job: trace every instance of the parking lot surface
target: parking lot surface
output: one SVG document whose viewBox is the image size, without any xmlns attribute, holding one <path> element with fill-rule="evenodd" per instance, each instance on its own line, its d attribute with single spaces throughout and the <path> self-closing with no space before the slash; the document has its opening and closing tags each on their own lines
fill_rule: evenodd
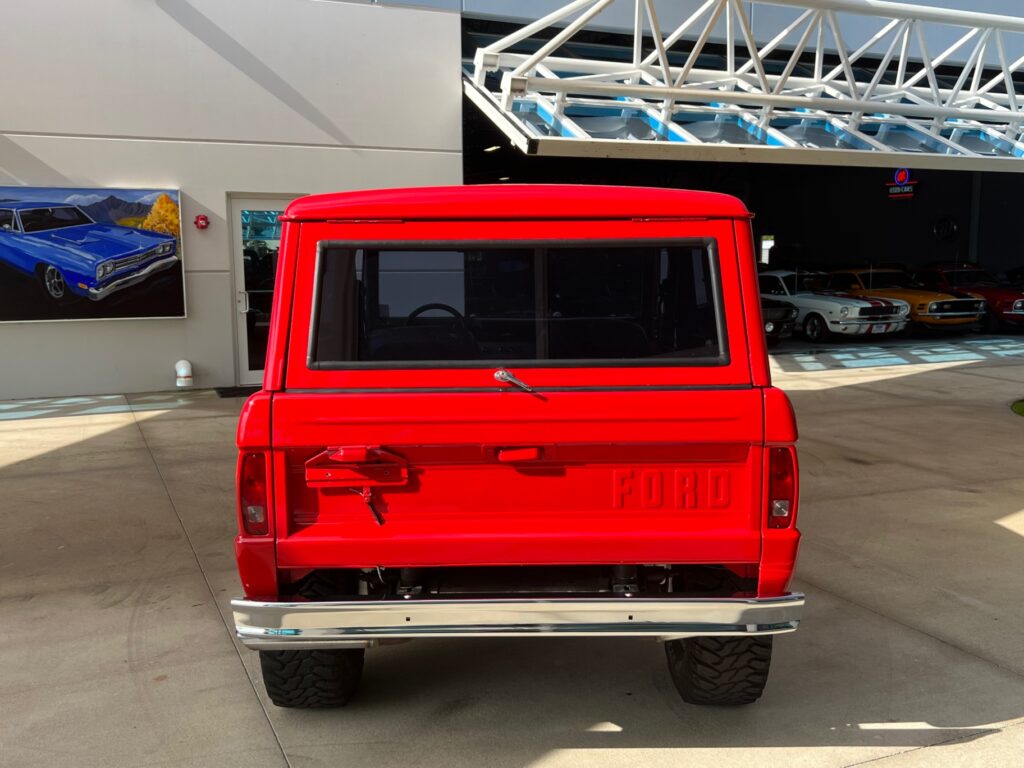
<svg viewBox="0 0 1024 768">
<path fill-rule="evenodd" d="M 233 560 L 233 432 L 241 399 L 220 399 L 212 392 L 0 402 L 0 765 L 14 767 L 259 766 L 508 766 L 850 766 L 873 762 L 882 767 L 1021 765 L 1024 752 L 1024 554 L 1024 420 L 1008 408 L 1024 395 L 1024 345 L 1014 339 L 971 339 L 814 350 L 800 345 L 774 357 L 776 382 L 790 391 L 801 424 L 803 542 L 796 586 L 809 596 L 800 631 L 778 639 L 767 694 L 750 708 L 716 709 L 684 705 L 671 685 L 661 646 L 647 639 L 553 639 L 424 641 L 370 650 L 361 692 L 345 710 L 285 711 L 268 704 L 259 676 L 257 656 L 234 642 L 228 600 L 240 592 Z"/>
</svg>

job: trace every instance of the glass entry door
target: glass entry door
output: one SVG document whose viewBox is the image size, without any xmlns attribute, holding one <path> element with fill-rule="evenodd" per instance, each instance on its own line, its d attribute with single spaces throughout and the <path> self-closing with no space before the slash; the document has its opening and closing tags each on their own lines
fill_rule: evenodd
<svg viewBox="0 0 1024 768">
<path fill-rule="evenodd" d="M 261 384 L 265 361 L 278 253 L 280 245 L 281 225 L 278 219 L 293 197 L 280 198 L 231 198 L 230 212 L 233 228 L 233 246 L 238 362 L 238 376 L 240 385 Z"/>
</svg>

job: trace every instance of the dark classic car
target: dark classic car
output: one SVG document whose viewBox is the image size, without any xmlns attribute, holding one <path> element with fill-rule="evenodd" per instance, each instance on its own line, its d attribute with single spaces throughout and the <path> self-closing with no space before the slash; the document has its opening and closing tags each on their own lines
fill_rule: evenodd
<svg viewBox="0 0 1024 768">
<path fill-rule="evenodd" d="M 952 264 L 938 264 L 921 268 L 914 272 L 914 277 L 925 286 L 947 292 L 958 290 L 965 290 L 981 296 L 985 299 L 987 312 L 984 319 L 987 330 L 997 330 L 1002 327 L 1024 327 L 1024 289 L 1001 283 L 975 264 L 965 263 Z"/>
<path fill-rule="evenodd" d="M 178 264 L 176 239 L 170 235 L 111 224 L 97 223 L 77 206 L 59 203 L 0 203 L 0 262 L 37 278 L 49 298 L 56 301 L 77 297 L 100 300 L 115 292 L 141 282 L 151 275 Z"/>
<path fill-rule="evenodd" d="M 796 318 L 799 310 L 792 304 L 788 302 L 762 296 L 761 300 L 762 314 L 767 343 L 770 348 L 777 345 L 784 339 L 792 336 Z"/>
</svg>

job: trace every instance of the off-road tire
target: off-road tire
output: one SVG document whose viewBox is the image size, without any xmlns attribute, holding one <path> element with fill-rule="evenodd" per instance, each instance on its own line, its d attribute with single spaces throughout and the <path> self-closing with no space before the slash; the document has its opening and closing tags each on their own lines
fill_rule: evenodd
<svg viewBox="0 0 1024 768">
<path fill-rule="evenodd" d="M 344 706 L 354 694 L 361 678 L 364 661 L 364 648 L 329 650 L 259 651 L 264 684 L 271 701 L 279 707 L 294 708 L 323 708 Z"/>
<path fill-rule="evenodd" d="M 753 703 L 761 696 L 768 678 L 772 647 L 772 637 L 698 637 L 664 642 L 671 677 L 683 700 L 690 704 L 735 706 Z"/>
</svg>

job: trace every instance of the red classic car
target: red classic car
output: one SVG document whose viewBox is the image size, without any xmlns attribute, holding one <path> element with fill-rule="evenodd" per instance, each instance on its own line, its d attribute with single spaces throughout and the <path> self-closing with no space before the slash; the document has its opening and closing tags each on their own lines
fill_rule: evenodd
<svg viewBox="0 0 1024 768">
<path fill-rule="evenodd" d="M 914 272 L 914 277 L 927 287 L 942 291 L 965 290 L 981 296 L 985 299 L 987 312 L 983 320 L 987 330 L 997 330 L 1002 327 L 1024 327 L 1024 290 L 1007 284 L 1002 284 L 984 270 L 973 264 L 967 263 L 930 265 Z"/>
<path fill-rule="evenodd" d="M 739 200 L 720 194 L 637 188 L 509 185 L 355 192 L 307 197 L 291 203 L 284 216 L 264 387 L 247 402 L 239 423 L 237 559 L 245 598 L 233 601 L 236 631 L 244 644 L 257 649 L 269 699 L 284 707 L 341 706 L 355 693 L 368 646 L 413 638 L 586 636 L 662 638 L 672 678 L 685 701 L 698 704 L 747 704 L 759 697 L 767 679 L 774 636 L 798 628 L 804 597 L 789 590 L 799 540 L 796 426 L 789 400 L 771 384 L 748 211 Z"/>
</svg>

